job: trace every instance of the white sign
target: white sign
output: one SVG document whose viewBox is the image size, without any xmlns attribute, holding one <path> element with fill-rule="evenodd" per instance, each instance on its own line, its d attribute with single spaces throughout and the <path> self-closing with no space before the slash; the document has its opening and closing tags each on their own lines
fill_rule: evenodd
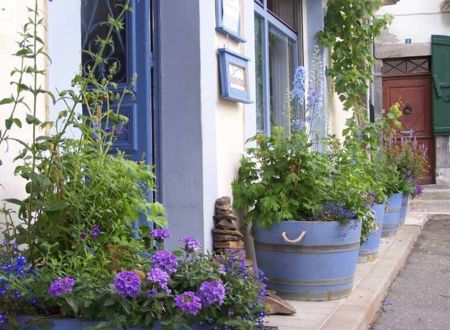
<svg viewBox="0 0 450 330">
<path fill-rule="evenodd" d="M 223 0 L 223 16 L 222 23 L 224 29 L 237 35 L 240 35 L 240 0 Z"/>
</svg>

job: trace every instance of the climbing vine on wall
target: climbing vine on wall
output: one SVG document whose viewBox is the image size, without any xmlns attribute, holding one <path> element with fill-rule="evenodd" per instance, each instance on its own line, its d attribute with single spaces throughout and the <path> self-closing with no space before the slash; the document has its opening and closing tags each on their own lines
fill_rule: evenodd
<svg viewBox="0 0 450 330">
<path fill-rule="evenodd" d="M 390 23 L 392 19 L 391 15 L 375 16 L 376 11 L 381 7 L 382 0 L 330 0 L 325 18 L 325 26 L 323 31 L 319 32 L 318 38 L 321 45 L 329 48 L 331 52 L 331 63 L 327 73 L 334 79 L 335 89 L 346 110 L 363 108 L 365 96 L 372 77 L 372 68 L 375 62 L 372 52 L 372 45 L 374 38 L 380 34 Z"/>
</svg>

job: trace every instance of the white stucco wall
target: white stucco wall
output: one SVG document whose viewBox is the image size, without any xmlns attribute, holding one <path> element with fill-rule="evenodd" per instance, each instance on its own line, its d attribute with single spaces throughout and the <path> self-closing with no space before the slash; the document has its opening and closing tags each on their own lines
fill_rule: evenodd
<svg viewBox="0 0 450 330">
<path fill-rule="evenodd" d="M 382 7 L 377 14 L 381 15 L 387 13 L 394 15 L 394 20 L 387 30 L 376 40 L 376 51 L 377 57 L 399 57 L 407 55 L 410 56 L 423 56 L 431 54 L 431 35 L 450 35 L 450 13 L 441 13 L 442 0 L 400 0 L 397 4 Z M 406 39 L 411 39 L 412 44 L 406 44 Z"/>
<path fill-rule="evenodd" d="M 28 13 L 26 7 L 34 7 L 34 0 L 2 0 L 0 6 L 0 99 L 11 96 L 13 92 L 15 96 L 15 87 L 10 85 L 10 73 L 14 67 L 20 67 L 20 59 L 11 55 L 19 50 L 17 42 L 21 40 L 18 32 L 22 32 L 22 27 L 28 19 Z M 23 198 L 25 195 L 24 187 L 25 181 L 19 177 L 14 175 L 14 169 L 19 163 L 11 161 L 22 149 L 17 143 L 10 141 L 8 153 L 5 144 L 0 146 L 0 157 L 3 163 L 0 167 L 0 201 L 6 198 Z M 8 136 L 20 139 L 28 143 L 31 141 L 31 127 L 25 123 L 25 115 L 30 112 L 20 105 L 16 110 L 16 114 L 22 121 L 22 128 L 13 127 Z M 45 120 L 47 116 L 46 96 L 40 95 L 38 99 L 37 114 L 38 117 Z M 11 105 L 0 106 L 0 126 L 3 131 L 6 119 L 11 114 Z M 46 62 L 44 58 L 40 57 L 38 64 L 39 68 L 45 68 Z M 39 2 L 40 8 L 45 10 L 46 2 L 43 0 Z M 42 86 L 46 85 L 45 78 L 41 77 L 38 82 Z M 29 104 L 31 104 L 32 99 L 28 96 L 25 101 Z M 45 39 L 45 33 L 42 29 L 39 34 Z M 31 85 L 31 79 L 24 82 Z"/>
<path fill-rule="evenodd" d="M 225 48 L 249 58 L 249 74 L 250 94 L 253 101 L 255 97 L 254 36 L 254 1 L 242 1 L 242 33 L 246 43 L 239 43 L 214 30 L 216 26 L 215 15 L 215 1 L 203 1 L 200 7 L 201 27 L 200 31 L 201 37 L 201 83 L 202 123 L 216 123 L 210 127 L 202 126 L 203 152 L 203 162 L 204 184 L 203 191 L 205 200 L 204 207 L 204 218 L 205 224 L 204 228 L 205 246 L 212 246 L 211 230 L 213 226 L 214 204 L 216 198 L 223 196 L 228 196 L 232 197 L 231 182 L 235 179 L 241 158 L 244 152 L 244 144 L 247 138 L 256 134 L 256 113 L 254 103 L 246 104 L 220 99 L 220 82 L 217 49 Z"/>
</svg>

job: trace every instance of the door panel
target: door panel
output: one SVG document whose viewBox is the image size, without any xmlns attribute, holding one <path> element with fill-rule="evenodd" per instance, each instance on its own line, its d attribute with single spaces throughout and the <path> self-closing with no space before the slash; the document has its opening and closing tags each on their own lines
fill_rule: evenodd
<svg viewBox="0 0 450 330">
<path fill-rule="evenodd" d="M 427 157 L 430 164 L 430 168 L 426 174 L 420 179 L 420 183 L 425 184 L 430 184 L 434 183 L 435 179 L 434 175 L 435 171 L 435 149 L 433 131 L 431 93 L 431 76 L 427 74 L 426 75 L 410 76 L 406 75 L 402 76 L 388 77 L 383 77 L 383 104 L 385 109 L 389 109 L 395 102 L 400 102 L 403 115 L 399 118 L 405 128 L 397 132 L 397 137 L 404 135 L 409 135 L 409 130 L 413 130 L 413 136 L 417 139 L 418 143 L 424 145 L 427 151 Z"/>
<path fill-rule="evenodd" d="M 132 83 L 133 75 L 137 76 L 136 82 L 133 86 L 134 97 L 127 96 L 120 108 L 120 113 L 128 117 L 129 122 L 126 126 L 122 127 L 113 148 L 121 150 L 128 154 L 131 159 L 140 160 L 144 158 L 147 163 L 152 163 L 152 130 L 152 122 L 151 109 L 152 101 L 151 88 L 152 84 L 151 77 L 152 60 L 151 45 L 151 1 L 130 0 L 133 10 L 127 13 L 124 22 L 125 29 L 118 31 L 114 31 L 113 36 L 114 46 L 107 49 L 106 56 L 110 63 L 115 62 L 118 68 L 114 80 L 118 85 L 118 93 Z M 117 5 L 123 4 L 126 0 L 81 0 L 82 49 L 96 52 L 98 48 L 96 41 L 97 36 L 105 37 L 109 28 L 103 24 L 110 16 L 117 17 L 121 10 Z M 100 78 L 108 74 L 108 65 L 100 65 L 96 75 Z M 82 54 L 83 67 L 89 66 L 92 61 L 90 55 Z"/>
</svg>

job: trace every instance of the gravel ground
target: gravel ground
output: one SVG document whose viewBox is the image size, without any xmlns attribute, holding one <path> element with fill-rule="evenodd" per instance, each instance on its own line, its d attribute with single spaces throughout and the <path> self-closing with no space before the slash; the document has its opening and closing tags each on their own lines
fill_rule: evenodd
<svg viewBox="0 0 450 330">
<path fill-rule="evenodd" d="M 370 330 L 450 330 L 450 216 L 449 219 L 431 220 L 426 224 L 408 259 L 406 264 L 392 285 L 388 294 Z"/>
</svg>

